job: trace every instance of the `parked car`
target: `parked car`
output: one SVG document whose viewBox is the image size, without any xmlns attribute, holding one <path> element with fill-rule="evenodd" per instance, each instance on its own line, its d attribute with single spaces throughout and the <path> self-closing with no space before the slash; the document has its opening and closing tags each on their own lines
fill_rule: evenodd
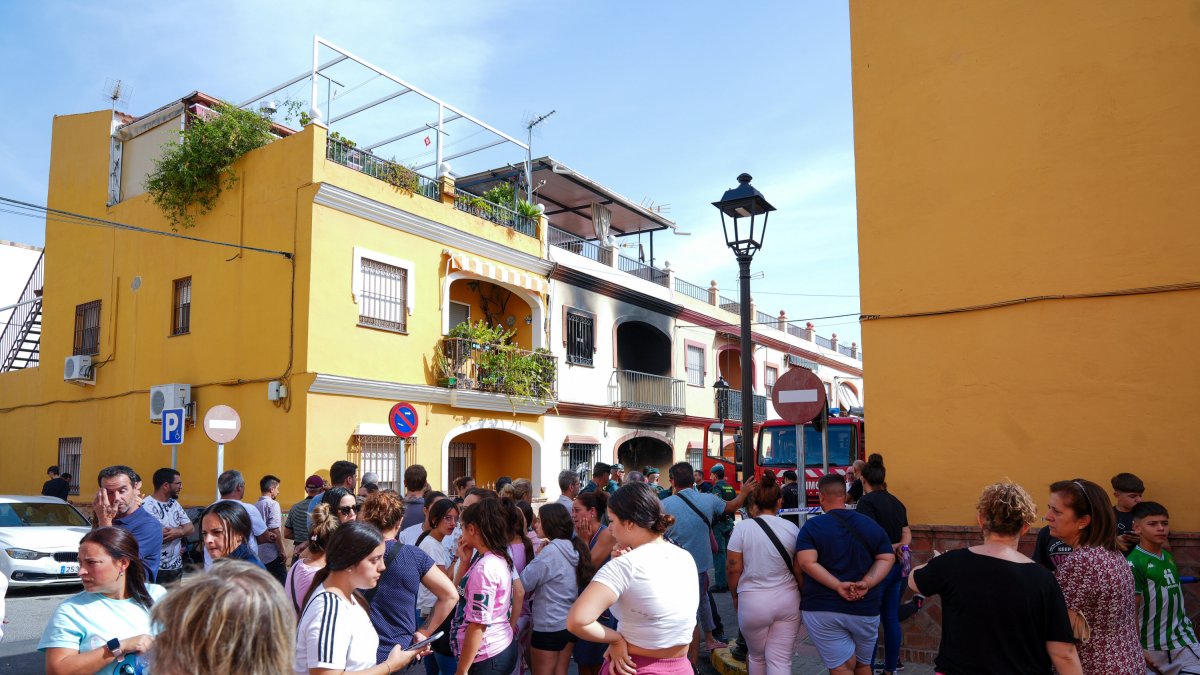
<svg viewBox="0 0 1200 675">
<path fill-rule="evenodd" d="M 39 496 L 0 495 L 0 571 L 7 577 L 12 587 L 22 587 L 80 583 L 79 576 L 78 550 L 80 540 L 90 529 L 90 523 L 74 506 L 55 497 Z"/>
</svg>

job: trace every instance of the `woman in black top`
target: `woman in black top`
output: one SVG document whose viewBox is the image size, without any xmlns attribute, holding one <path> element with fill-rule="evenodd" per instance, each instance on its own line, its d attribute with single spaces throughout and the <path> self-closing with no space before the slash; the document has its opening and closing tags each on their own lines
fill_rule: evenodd
<svg viewBox="0 0 1200 675">
<path fill-rule="evenodd" d="M 978 521 L 984 536 L 983 544 L 944 553 L 912 571 L 910 587 L 924 595 L 940 595 L 943 604 L 941 642 L 935 664 L 938 672 L 947 675 L 1050 675 L 1052 666 L 1061 675 L 1082 675 L 1064 597 L 1053 575 L 1017 550 L 1018 543 L 1036 517 L 1036 509 L 1028 493 L 1016 483 L 1002 482 L 985 487 L 978 503 Z"/>
<path fill-rule="evenodd" d="M 891 675 L 897 669 L 902 638 L 899 616 L 900 600 L 904 586 L 901 548 L 909 546 L 912 537 L 904 504 L 886 490 L 886 472 L 881 454 L 871 454 L 860 473 L 865 492 L 857 504 L 857 512 L 875 521 L 886 531 L 896 556 L 896 562 L 888 576 L 882 584 L 881 622 L 884 634 L 885 660 L 883 671 L 886 675 Z"/>
</svg>

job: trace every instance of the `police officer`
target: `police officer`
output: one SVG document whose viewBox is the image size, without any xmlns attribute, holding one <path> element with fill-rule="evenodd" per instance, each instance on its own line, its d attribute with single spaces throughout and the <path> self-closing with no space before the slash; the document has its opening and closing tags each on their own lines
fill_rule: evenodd
<svg viewBox="0 0 1200 675">
<path fill-rule="evenodd" d="M 643 472 L 651 486 L 656 492 L 660 500 L 665 499 L 672 494 L 670 489 L 664 487 L 659 484 L 660 474 L 660 470 L 656 467 L 646 466 Z"/>
<path fill-rule="evenodd" d="M 610 478 L 604 490 L 611 495 L 618 490 L 624 479 L 625 469 L 621 463 L 615 463 L 611 465 L 611 471 Z"/>
<path fill-rule="evenodd" d="M 715 578 L 715 583 L 711 590 L 715 592 L 726 592 L 728 588 L 725 570 L 727 546 L 734 526 L 734 519 L 732 514 L 718 516 L 713 523 L 713 530 L 719 546 L 718 552 L 714 554 Z M 717 463 L 712 469 L 710 475 L 713 483 L 712 492 L 727 502 L 737 498 L 737 493 L 725 479 L 725 470 L 723 465 Z"/>
</svg>

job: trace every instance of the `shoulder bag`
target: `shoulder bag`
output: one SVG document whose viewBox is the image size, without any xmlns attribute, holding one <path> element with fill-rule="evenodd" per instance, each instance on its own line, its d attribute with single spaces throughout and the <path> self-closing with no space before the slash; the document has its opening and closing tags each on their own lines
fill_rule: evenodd
<svg viewBox="0 0 1200 675">
<path fill-rule="evenodd" d="M 708 518 L 689 500 L 688 500 L 681 491 L 678 495 L 682 501 L 700 517 L 708 529 L 711 551 L 715 553 L 719 552 L 719 545 L 712 529 L 712 525 Z"/>
<path fill-rule="evenodd" d="M 793 563 L 785 548 L 775 533 L 765 521 L 760 517 L 756 517 L 751 519 L 759 525 L 772 543 L 786 566 L 789 572 L 795 575 Z"/>
</svg>

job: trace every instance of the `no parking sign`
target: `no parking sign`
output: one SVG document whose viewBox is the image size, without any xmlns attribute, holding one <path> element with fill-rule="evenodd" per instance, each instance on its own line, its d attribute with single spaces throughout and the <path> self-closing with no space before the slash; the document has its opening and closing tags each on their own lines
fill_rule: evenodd
<svg viewBox="0 0 1200 675">
<path fill-rule="evenodd" d="M 388 416 L 388 422 L 389 426 L 394 433 L 401 438 L 408 438 L 416 434 L 418 427 L 418 415 L 416 409 L 411 403 L 405 402 L 401 402 L 394 405 L 391 409 Z"/>
</svg>

